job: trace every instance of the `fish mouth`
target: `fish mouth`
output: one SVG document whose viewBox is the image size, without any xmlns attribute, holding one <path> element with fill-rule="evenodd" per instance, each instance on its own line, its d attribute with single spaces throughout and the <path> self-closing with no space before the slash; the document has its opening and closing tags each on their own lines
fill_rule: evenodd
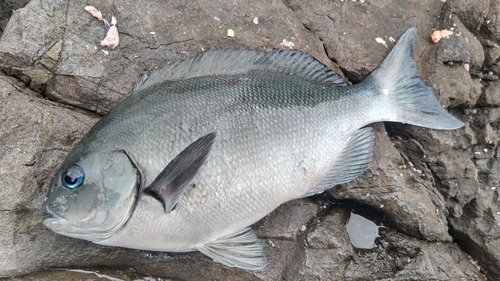
<svg viewBox="0 0 500 281">
<path fill-rule="evenodd" d="M 47 204 L 45 202 L 40 210 L 45 213 L 44 221 L 46 219 L 60 219 L 63 218 L 59 215 L 55 213 L 51 210 L 49 208 Z"/>
</svg>

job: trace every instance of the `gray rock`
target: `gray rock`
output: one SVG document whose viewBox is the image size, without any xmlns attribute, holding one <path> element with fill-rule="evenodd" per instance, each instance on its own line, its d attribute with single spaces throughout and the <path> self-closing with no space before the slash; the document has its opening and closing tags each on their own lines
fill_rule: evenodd
<svg viewBox="0 0 500 281">
<path fill-rule="evenodd" d="M 500 104 L 500 81 L 496 80 L 497 81 L 491 81 L 484 90 L 478 101 L 478 105 L 484 107 L 494 107 Z"/>
<path fill-rule="evenodd" d="M 78 268 L 123 279 L 152 277 L 170 280 L 485 280 L 484 272 L 493 280 L 500 278 L 500 213 L 498 190 L 500 186 L 500 162 L 498 156 L 500 119 L 497 78 L 500 70 L 495 42 L 500 41 L 500 2 L 463 0 L 448 1 L 422 0 L 338 1 L 275 1 L 260 3 L 245 1 L 190 3 L 178 0 L 168 2 L 119 0 L 111 2 L 32 0 L 27 6 L 14 12 L 0 40 L 0 123 L 0 231 L 0 276 L 17 276 L 15 280 L 98 279 L 95 273 L 55 270 L 32 272 L 50 268 Z M 223 267 L 199 253 L 172 254 L 105 247 L 55 234 L 41 226 L 43 215 L 40 210 L 51 176 L 63 157 L 95 122 L 128 94 L 140 76 L 166 64 L 194 55 L 205 49 L 221 47 L 254 48 L 268 50 L 292 46 L 310 54 L 355 83 L 363 80 L 386 56 L 404 30 L 415 23 L 419 25 L 415 56 L 420 74 L 444 105 L 467 124 L 463 129 L 442 132 L 396 124 L 376 125 L 376 143 L 374 159 L 368 171 L 356 180 L 309 199 L 302 199 L 284 204 L 252 227 L 267 244 L 268 267 L 254 272 Z M 382 230 L 375 249 L 361 250 L 351 246 L 345 227 L 350 211 L 338 205 L 339 201 L 382 218 L 389 229 Z M 99 42 L 106 36 L 102 24 L 83 10 L 86 4 L 92 4 L 102 11 L 108 20 L 113 12 L 118 20 L 121 43 L 115 50 L 101 49 Z M 436 44 L 430 42 L 429 36 L 433 28 L 444 29 L 455 28 L 455 35 Z M 229 28 L 235 31 L 235 37 L 225 36 Z M 386 44 L 375 43 L 377 37 L 385 40 Z M 463 63 L 470 63 L 470 72 L 464 68 Z"/>
<path fill-rule="evenodd" d="M 0 3 L 0 37 L 1 37 L 9 19 L 11 17 L 14 10 L 24 7 L 29 1 L 30 0 L 5 0 L 1 2 Z"/>
<path fill-rule="evenodd" d="M 479 32 L 481 27 L 485 24 L 485 19 L 487 19 L 490 8 L 490 1 L 493 4 L 494 1 L 482 0 L 456 0 L 449 3 L 451 12 L 455 15 L 457 15 L 467 28 L 469 30 L 473 32 Z"/>
</svg>

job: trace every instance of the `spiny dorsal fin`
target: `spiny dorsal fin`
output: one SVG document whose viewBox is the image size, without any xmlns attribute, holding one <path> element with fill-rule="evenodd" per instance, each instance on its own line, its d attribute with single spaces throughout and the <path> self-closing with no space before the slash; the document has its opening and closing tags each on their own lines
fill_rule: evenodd
<svg viewBox="0 0 500 281">
<path fill-rule="evenodd" d="M 153 72 L 149 77 L 145 76 L 135 85 L 133 93 L 140 91 L 163 82 L 204 76 L 217 75 L 231 75 L 242 74 L 252 71 L 276 71 L 304 78 L 308 80 L 327 85 L 339 86 L 346 86 L 347 82 L 342 77 L 308 54 L 295 50 L 279 50 L 268 52 L 253 50 L 227 49 L 216 49 L 203 52 L 194 57 L 165 66 L 163 69 Z"/>
<path fill-rule="evenodd" d="M 209 152 L 215 139 L 216 133 L 209 133 L 191 144 L 173 159 L 156 178 L 146 190 L 146 193 L 150 193 L 163 202 L 166 213 L 169 213 L 178 201 L 180 197 L 190 183 L 197 174 L 205 162 Z"/>
<path fill-rule="evenodd" d="M 303 196 L 304 197 L 311 196 L 317 193 L 333 187 L 336 185 L 345 183 L 350 181 L 362 174 L 369 166 L 373 157 L 374 135 L 373 129 L 370 127 L 366 127 L 358 130 L 345 142 L 337 159 L 327 175 L 312 189 Z"/>
<path fill-rule="evenodd" d="M 247 227 L 238 232 L 235 233 L 204 245 L 198 250 L 218 262 L 230 267 L 236 267 L 248 270 L 256 270 L 264 268 L 267 264 L 267 260 L 264 249 L 266 244 L 259 239 L 251 229 Z"/>
</svg>

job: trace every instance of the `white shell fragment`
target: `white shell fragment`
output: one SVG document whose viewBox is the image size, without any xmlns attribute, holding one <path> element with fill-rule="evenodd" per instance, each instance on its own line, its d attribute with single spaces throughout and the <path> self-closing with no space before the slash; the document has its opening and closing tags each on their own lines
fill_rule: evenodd
<svg viewBox="0 0 500 281">
<path fill-rule="evenodd" d="M 101 46 L 114 48 L 119 45 L 119 35 L 116 17 L 112 16 L 110 27 L 105 38 L 101 43 Z"/>
<path fill-rule="evenodd" d="M 85 9 L 88 12 L 95 18 L 99 20 L 102 20 L 102 13 L 94 7 L 92 6 L 85 6 L 84 10 Z"/>
<path fill-rule="evenodd" d="M 287 40 L 288 39 L 283 39 L 282 43 L 279 45 L 282 47 L 290 48 L 290 49 L 294 47 L 295 45 L 296 44 L 292 42 Z"/>
<path fill-rule="evenodd" d="M 387 49 L 387 45 L 385 40 L 379 37 L 378 37 L 374 39 L 376 40 L 375 41 L 380 44 L 383 44 Z"/>
<path fill-rule="evenodd" d="M 254 17 L 253 22 L 254 24 L 258 24 L 259 23 L 258 18 L 259 17 Z"/>
<path fill-rule="evenodd" d="M 234 37 L 235 35 L 235 34 L 234 30 L 230 29 L 228 29 L 227 32 L 227 36 L 230 37 Z"/>
</svg>

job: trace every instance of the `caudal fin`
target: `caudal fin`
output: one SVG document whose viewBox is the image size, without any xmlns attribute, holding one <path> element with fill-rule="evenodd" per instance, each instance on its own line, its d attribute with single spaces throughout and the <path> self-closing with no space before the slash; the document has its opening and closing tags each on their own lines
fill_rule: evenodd
<svg viewBox="0 0 500 281">
<path fill-rule="evenodd" d="M 390 53 L 386 58 L 370 75 L 366 80 L 374 84 L 379 88 L 380 94 L 387 95 L 391 106 L 390 110 L 395 116 L 389 120 L 399 122 L 436 129 L 446 130 L 459 128 L 465 125 L 464 123 L 448 113 L 442 107 L 430 88 L 426 86 L 419 76 L 417 70 L 413 55 L 413 51 L 417 30 L 417 26 L 412 26 L 403 34 L 398 42 Z"/>
</svg>

